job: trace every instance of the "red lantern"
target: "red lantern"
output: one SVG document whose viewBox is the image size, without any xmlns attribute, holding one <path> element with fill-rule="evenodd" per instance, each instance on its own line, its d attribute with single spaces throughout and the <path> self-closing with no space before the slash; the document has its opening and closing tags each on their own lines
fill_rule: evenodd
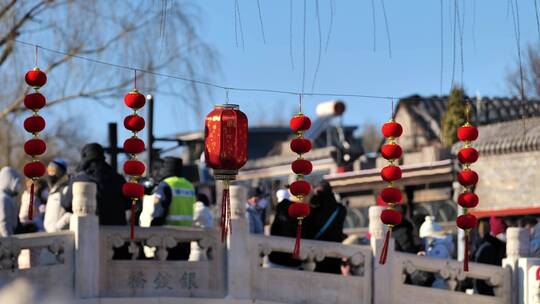
<svg viewBox="0 0 540 304">
<path fill-rule="evenodd" d="M 136 114 L 132 114 L 125 117 L 124 122 L 124 127 L 128 130 L 129 130 L 133 132 L 138 132 L 145 128 L 145 122 L 144 118 Z"/>
<path fill-rule="evenodd" d="M 137 137 L 132 137 L 125 140 L 124 143 L 123 147 L 125 152 L 129 154 L 137 154 L 142 153 L 145 149 L 145 145 L 144 141 Z"/>
<path fill-rule="evenodd" d="M 458 159 L 460 163 L 465 164 L 469 164 L 473 163 L 477 161 L 479 157 L 479 154 L 477 150 L 471 147 L 467 147 L 462 149 L 458 152 Z"/>
<path fill-rule="evenodd" d="M 34 115 L 25 119 L 23 125 L 25 130 L 33 134 L 34 138 L 25 142 L 24 146 L 24 150 L 26 154 L 32 157 L 32 161 L 26 164 L 23 169 L 25 176 L 33 180 L 30 189 L 30 194 L 28 214 L 28 218 L 31 222 L 33 219 L 33 206 L 35 181 L 45 174 L 45 165 L 37 159 L 37 156 L 42 155 L 46 150 L 46 143 L 42 140 L 38 138 L 38 133 L 42 131 L 45 127 L 45 121 L 42 117 L 38 115 L 38 111 L 46 105 L 46 98 L 39 92 L 39 88 L 46 84 L 47 80 L 46 74 L 37 68 L 37 67 L 25 74 L 25 80 L 28 85 L 33 87 L 34 92 L 26 95 L 23 102 L 26 108 L 32 110 Z"/>
<path fill-rule="evenodd" d="M 25 80 L 28 85 L 37 88 L 44 86 L 46 84 L 47 80 L 46 74 L 37 68 L 37 67 L 32 70 L 27 72 L 25 76 Z"/>
<path fill-rule="evenodd" d="M 25 96 L 24 100 L 24 104 L 26 108 L 32 110 L 37 111 L 44 107 L 46 104 L 46 100 L 44 96 L 40 93 L 38 92 L 34 92 L 36 93 L 31 93 Z"/>
<path fill-rule="evenodd" d="M 386 144 L 381 147 L 381 154 L 385 159 L 389 160 L 393 160 L 401 158 L 403 152 L 400 146 L 396 144 Z"/>
<path fill-rule="evenodd" d="M 125 95 L 124 100 L 125 104 L 130 108 L 137 110 L 143 107 L 144 107 L 146 100 L 145 96 L 137 91 L 138 90 L 134 90 Z"/>
<path fill-rule="evenodd" d="M 300 254 L 300 246 L 302 234 L 302 220 L 309 215 L 310 211 L 309 204 L 303 202 L 305 197 L 309 195 L 311 191 L 311 185 L 303 179 L 304 177 L 312 172 L 313 167 L 311 162 L 302 158 L 302 154 L 309 152 L 312 148 L 311 140 L 304 138 L 304 132 L 308 130 L 311 126 L 311 120 L 301 112 L 290 119 L 290 129 L 296 134 L 296 138 L 291 141 L 290 146 L 291 150 L 299 155 L 297 158 L 291 165 L 291 169 L 296 175 L 296 180 L 291 185 L 289 189 L 290 193 L 296 197 L 296 202 L 290 206 L 288 212 L 289 216 L 297 220 L 297 228 L 295 244 L 292 254 L 293 258 L 299 258 Z"/>
<path fill-rule="evenodd" d="M 301 138 L 296 138 L 291 141 L 290 147 L 292 151 L 296 153 L 301 155 L 306 153 L 310 151 L 312 149 L 312 145 L 310 140 L 309 139 Z"/>
<path fill-rule="evenodd" d="M 124 196 L 125 196 L 132 199 L 141 199 L 144 195 L 144 186 L 138 183 L 134 182 L 128 182 L 123 185 L 122 189 Z"/>
<path fill-rule="evenodd" d="M 384 188 L 377 198 L 378 204 L 385 204 L 389 207 L 381 212 L 380 219 L 388 228 L 384 241 L 379 260 L 379 264 L 385 264 L 386 260 L 391 232 L 393 227 L 401 223 L 402 217 L 401 213 L 394 209 L 396 204 L 402 203 L 402 194 L 398 187 L 394 187 L 394 182 L 402 178 L 402 170 L 395 163 L 398 159 L 402 157 L 403 152 L 400 146 L 397 144 L 396 139 L 402 135 L 403 129 L 401 125 L 393 120 L 391 120 L 382 126 L 381 130 L 383 135 L 386 139 L 386 143 L 381 148 L 381 156 L 388 160 L 388 166 L 382 168 L 380 174 L 382 179 L 388 183 L 388 187 Z"/>
<path fill-rule="evenodd" d="M 457 157 L 460 163 L 464 166 L 464 170 L 458 172 L 457 177 L 458 182 L 465 188 L 465 191 L 459 195 L 457 203 L 464 208 L 464 214 L 459 216 L 456 220 L 456 223 L 459 228 L 465 230 L 465 246 L 463 270 L 468 272 L 469 250 L 469 237 L 470 229 L 476 227 L 477 220 L 475 216 L 467 213 L 469 208 L 473 208 L 477 206 L 479 202 L 478 196 L 472 192 L 472 188 L 477 184 L 479 178 L 477 173 L 470 169 L 470 164 L 475 163 L 479 157 L 478 151 L 471 146 L 471 142 L 477 139 L 479 134 L 478 129 L 469 123 L 470 104 L 467 102 L 465 111 L 466 117 L 466 123 L 457 129 L 457 135 L 458 139 L 464 142 L 464 146 L 459 150 Z"/>
<path fill-rule="evenodd" d="M 380 174 L 384 181 L 391 182 L 401 179 L 402 175 L 402 171 L 399 166 L 391 165 L 387 166 L 382 169 Z"/>
<path fill-rule="evenodd" d="M 205 123 L 205 159 L 207 166 L 214 170 L 214 176 L 216 180 L 222 180 L 224 187 L 221 206 L 221 237 L 223 243 L 230 228 L 230 208 L 229 187 L 230 181 L 235 180 L 238 170 L 247 162 L 247 147 L 248 125 L 247 116 L 239 110 L 239 105 L 226 104 L 224 105 L 218 105 L 206 116 Z"/>
<path fill-rule="evenodd" d="M 130 176 L 129 182 L 125 183 L 123 186 L 123 192 L 124 196 L 132 200 L 131 208 L 130 229 L 130 239 L 134 241 L 135 235 L 136 202 L 144 197 L 144 186 L 138 183 L 138 179 L 144 174 L 145 166 L 143 162 L 137 160 L 137 154 L 142 153 L 145 149 L 144 141 L 137 136 L 137 132 L 138 132 L 144 129 L 145 123 L 144 118 L 137 115 L 137 111 L 144 106 L 146 101 L 145 96 L 135 89 L 124 96 L 124 102 L 129 108 L 133 109 L 133 114 L 126 116 L 124 120 L 124 124 L 125 128 L 133 133 L 132 137 L 125 140 L 123 147 L 125 152 L 130 155 L 130 160 L 126 161 L 123 167 L 125 174 Z"/>
<path fill-rule="evenodd" d="M 466 208 L 474 208 L 478 205 L 479 201 L 479 199 L 477 195 L 471 192 L 463 192 L 465 193 L 461 193 L 458 197 L 458 203 L 461 207 Z"/>
<path fill-rule="evenodd" d="M 401 202 L 402 200 L 402 195 L 401 191 L 397 188 L 393 187 L 387 187 L 382 190 L 381 194 L 381 198 L 385 203 L 390 204 L 397 204 Z"/>
<path fill-rule="evenodd" d="M 142 176 L 144 173 L 145 169 L 145 165 L 143 162 L 136 160 L 129 160 L 125 162 L 123 167 L 124 171 L 127 175 L 136 176 Z"/>
<path fill-rule="evenodd" d="M 24 174 L 27 178 L 32 179 L 36 179 L 41 177 L 45 174 L 46 168 L 44 164 L 40 161 L 35 160 L 26 164 L 23 169 Z"/>
<path fill-rule="evenodd" d="M 402 220 L 402 213 L 394 209 L 386 209 L 384 210 L 383 210 L 380 217 L 382 222 L 387 225 L 395 226 L 400 224 Z"/>
<path fill-rule="evenodd" d="M 479 178 L 477 173 L 474 171 L 470 169 L 466 169 L 458 173 L 457 177 L 460 184 L 467 187 L 469 186 L 473 186 L 477 184 Z"/>
<path fill-rule="evenodd" d="M 384 124 L 383 125 L 381 130 L 384 137 L 387 138 L 395 138 L 400 137 L 403 131 L 403 130 L 402 126 L 398 123 L 394 121 L 391 121 Z"/>
<path fill-rule="evenodd" d="M 292 170 L 295 174 L 302 175 L 309 175 L 312 171 L 313 167 L 311 162 L 307 160 L 303 159 L 296 159 L 291 165 Z"/>
<path fill-rule="evenodd" d="M 301 202 L 297 202 L 299 203 L 294 203 L 289 206 L 288 211 L 288 215 L 293 218 L 303 218 L 307 217 L 310 213 L 310 208 L 309 204 Z"/>
<path fill-rule="evenodd" d="M 471 124 L 467 123 L 465 125 L 458 128 L 457 132 L 457 136 L 460 141 L 464 141 L 465 142 L 469 141 L 473 141 L 477 139 L 479 134 L 478 130 L 475 126 L 469 125 Z"/>
<path fill-rule="evenodd" d="M 308 130 L 311 126 L 311 120 L 306 116 L 302 114 L 298 114 L 293 117 L 290 122 L 290 127 L 293 131 L 294 133 L 301 132 Z"/>
<path fill-rule="evenodd" d="M 38 115 L 34 115 L 25 119 L 23 125 L 25 130 L 30 133 L 36 133 L 40 132 L 45 128 L 46 124 L 44 118 Z"/>
<path fill-rule="evenodd" d="M 46 143 L 42 140 L 38 138 L 34 138 L 27 141 L 24 145 L 24 150 L 26 154 L 32 156 L 32 157 L 40 155 L 46 152 Z"/>
</svg>

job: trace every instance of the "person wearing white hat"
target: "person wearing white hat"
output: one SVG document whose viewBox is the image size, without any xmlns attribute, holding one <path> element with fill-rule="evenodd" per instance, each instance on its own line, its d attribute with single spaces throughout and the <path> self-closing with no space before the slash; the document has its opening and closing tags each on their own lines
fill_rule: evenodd
<svg viewBox="0 0 540 304">
<path fill-rule="evenodd" d="M 434 216 L 426 216 L 424 221 L 419 230 L 419 236 L 423 240 L 425 251 L 417 254 L 442 259 L 450 259 L 454 248 L 451 235 L 446 235 L 440 225 L 433 220 L 435 220 Z M 444 279 L 438 275 L 436 275 L 431 287 L 447 289 Z"/>
</svg>

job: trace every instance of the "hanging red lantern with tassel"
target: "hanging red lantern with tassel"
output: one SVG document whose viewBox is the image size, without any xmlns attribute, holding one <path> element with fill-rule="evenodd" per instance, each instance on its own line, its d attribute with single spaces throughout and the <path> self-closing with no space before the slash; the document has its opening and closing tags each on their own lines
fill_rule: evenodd
<svg viewBox="0 0 540 304">
<path fill-rule="evenodd" d="M 464 243 L 465 241 L 464 252 L 464 256 L 463 271 L 469 271 L 469 244 L 470 230 L 476 227 L 477 223 L 477 218 L 473 215 L 468 213 L 468 210 L 477 206 L 479 202 L 479 198 L 472 190 L 477 183 L 479 178 L 477 173 L 469 167 L 479 159 L 479 152 L 472 146 L 472 142 L 478 138 L 478 129 L 470 123 L 470 104 L 467 102 L 465 111 L 466 117 L 466 121 L 464 125 L 458 128 L 457 133 L 458 139 L 464 143 L 457 156 L 460 163 L 462 164 L 463 168 L 457 175 L 458 182 L 464 187 L 464 191 L 458 196 L 458 205 L 463 208 L 463 214 L 457 217 L 456 222 L 457 226 L 465 232 Z"/>
<path fill-rule="evenodd" d="M 381 148 L 381 156 L 388 161 L 388 165 L 381 169 L 380 173 L 383 180 L 387 182 L 388 186 L 381 191 L 380 195 L 380 199 L 388 206 L 387 209 L 383 210 L 380 216 L 381 220 L 388 228 L 379 259 L 379 264 L 385 264 L 386 262 L 389 244 L 391 237 L 392 228 L 401 223 L 402 219 L 402 213 L 395 209 L 396 205 L 402 202 L 402 194 L 400 189 L 395 186 L 395 182 L 402 178 L 402 170 L 397 164 L 403 153 L 401 148 L 396 141 L 402 134 L 403 130 L 401 125 L 392 119 L 383 125 L 381 130 L 383 135 L 386 139 L 386 143 Z"/>
<path fill-rule="evenodd" d="M 124 124 L 125 128 L 133 133 L 131 137 L 125 140 L 123 147 L 125 153 L 129 155 L 129 160 L 126 161 L 123 166 L 124 173 L 130 177 L 128 182 L 124 184 L 122 189 L 124 196 L 132 200 L 130 223 L 130 240 L 134 240 L 135 236 L 136 205 L 138 201 L 142 200 L 144 193 L 144 186 L 139 183 L 139 179 L 144 173 L 146 168 L 144 163 L 137 159 L 137 154 L 142 153 L 145 149 L 144 141 L 137 136 L 138 132 L 144 129 L 145 123 L 144 118 L 138 115 L 138 111 L 146 104 L 146 97 L 135 89 L 124 96 L 124 101 L 125 105 L 133 110 L 133 113 L 127 116 L 124 120 Z"/>
<path fill-rule="evenodd" d="M 288 215 L 293 218 L 297 219 L 297 228 L 295 244 L 292 254 L 293 258 L 299 259 L 300 255 L 300 243 L 302 235 L 302 222 L 310 213 L 310 205 L 303 200 L 311 193 L 311 185 L 303 179 L 305 176 L 310 174 L 313 168 L 312 163 L 309 161 L 304 159 L 303 155 L 311 150 L 312 146 L 310 140 L 304 138 L 304 132 L 308 130 L 311 126 L 311 120 L 301 112 L 292 118 L 290 122 L 290 127 L 292 131 L 296 133 L 296 138 L 291 141 L 291 150 L 298 154 L 298 158 L 291 164 L 291 169 L 296 175 L 296 179 L 290 186 L 289 192 L 296 197 L 296 201 L 289 206 Z"/>
<path fill-rule="evenodd" d="M 24 152 L 33 159 L 23 167 L 23 172 L 26 177 L 32 180 L 28 213 L 28 218 L 31 222 L 33 219 L 35 183 L 45 174 L 46 168 L 44 164 L 39 160 L 38 156 L 43 155 L 46 150 L 46 142 L 39 138 L 39 133 L 44 130 L 46 124 L 44 118 L 39 115 L 39 110 L 43 108 L 46 104 L 46 98 L 39 92 L 40 88 L 46 84 L 47 80 L 46 74 L 37 67 L 32 70 L 27 72 L 25 76 L 25 82 L 33 88 L 34 92 L 26 95 L 23 102 L 26 108 L 32 111 L 32 116 L 25 119 L 23 125 L 25 130 L 33 135 L 33 138 L 26 141 L 24 145 Z"/>
<path fill-rule="evenodd" d="M 221 242 L 225 241 L 227 234 L 231 232 L 230 218 L 231 217 L 229 187 L 231 181 L 235 180 L 239 169 L 247 162 L 247 145 L 248 123 L 247 116 L 240 110 L 238 105 L 230 104 L 216 105 L 212 111 L 206 116 L 205 123 L 205 161 L 208 167 L 212 168 L 215 180 L 219 180 L 223 182 L 223 187 L 221 209 L 221 218 L 220 222 L 221 230 Z"/>
</svg>

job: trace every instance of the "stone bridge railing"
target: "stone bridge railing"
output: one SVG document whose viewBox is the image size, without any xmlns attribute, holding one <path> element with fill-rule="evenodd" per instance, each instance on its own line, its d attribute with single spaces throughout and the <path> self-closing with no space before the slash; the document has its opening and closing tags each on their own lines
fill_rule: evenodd
<svg viewBox="0 0 540 304">
<path fill-rule="evenodd" d="M 128 298 L 133 303 L 160 302 L 156 299 L 187 297 L 202 299 L 191 303 L 206 303 L 203 298 L 226 298 L 242 301 L 270 301 L 278 303 L 376 303 L 392 304 L 405 303 L 486 303 L 537 303 L 539 285 L 531 272 L 540 269 L 540 259 L 523 258 L 528 255 L 528 232 L 518 228 L 508 228 L 507 256 L 502 267 L 491 266 L 472 263 L 468 273 L 461 272 L 461 263 L 453 260 L 442 260 L 395 252 L 391 241 L 386 265 L 378 265 L 377 260 L 386 229 L 379 219 L 380 207 L 370 208 L 370 246 L 359 246 L 308 240 L 302 240 L 301 254 L 302 270 L 271 267 L 267 258 L 271 252 L 292 252 L 294 239 L 249 234 L 245 211 L 246 194 L 243 187 L 231 186 L 232 232 L 226 245 L 221 243 L 216 230 L 166 227 L 136 228 L 134 241 L 129 240 L 129 227 L 99 226 L 95 211 L 95 185 L 77 182 L 74 187 L 74 214 L 71 219 L 69 231 L 50 234 L 39 233 L 0 238 L 0 287 L 19 277 L 26 278 L 39 289 L 50 291 L 58 287 L 79 299 L 99 299 L 99 303 L 116 303 L 118 297 Z M 351 268 L 351 276 L 313 272 L 315 265 L 326 258 L 337 258 L 348 262 Z M 406 278 L 416 272 L 428 272 L 445 282 L 445 290 L 411 285 Z M 495 296 L 471 295 L 459 290 L 460 283 L 472 280 L 482 280 L 494 288 Z M 191 243 L 193 257 L 188 261 L 169 260 L 168 250 L 181 243 Z"/>
</svg>

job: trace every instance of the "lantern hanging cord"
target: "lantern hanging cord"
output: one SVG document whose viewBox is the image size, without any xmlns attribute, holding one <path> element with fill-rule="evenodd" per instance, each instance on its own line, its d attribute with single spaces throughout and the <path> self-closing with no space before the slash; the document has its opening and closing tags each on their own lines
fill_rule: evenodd
<svg viewBox="0 0 540 304">
<path fill-rule="evenodd" d="M 256 88 L 236 87 L 228 86 L 208 81 L 201 80 L 180 76 L 167 74 L 113 63 L 101 60 L 70 53 L 50 48 L 24 41 L 15 39 L 14 42 L 19 44 L 28 46 L 45 51 L 66 56 L 88 62 L 113 67 L 119 69 L 136 72 L 139 74 L 147 74 L 165 78 L 174 79 L 199 85 L 221 89 L 228 91 L 255 92 L 281 94 L 309 96 L 334 97 L 345 97 L 369 99 L 386 102 L 386 101 L 394 99 L 399 99 L 402 97 L 363 94 L 332 92 L 302 92 L 287 90 L 283 90 L 263 88 Z M 414 97 L 407 97 L 407 99 L 414 99 Z"/>
</svg>

